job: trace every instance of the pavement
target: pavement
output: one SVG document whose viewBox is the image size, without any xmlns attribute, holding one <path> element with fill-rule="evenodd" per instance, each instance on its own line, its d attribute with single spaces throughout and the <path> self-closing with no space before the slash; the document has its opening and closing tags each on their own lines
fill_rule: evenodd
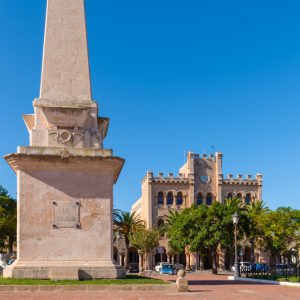
<svg viewBox="0 0 300 300">
<path fill-rule="evenodd" d="M 159 292 L 131 291 L 113 292 L 109 291 L 101 292 L 82 292 L 78 291 L 68 292 L 28 292 L 6 293 L 1 292 L 0 286 L 0 300 L 76 300 L 88 300 L 92 299 L 115 300 L 144 300 L 155 299 L 167 300 L 186 299 L 209 300 L 225 300 L 229 299 L 240 300 L 256 299 L 254 300 L 266 299 L 275 300 L 279 299 L 290 300 L 300 300 L 300 288 L 292 287 L 277 286 L 266 284 L 261 284 L 249 282 L 228 281 L 228 274 L 216 275 L 211 275 L 207 273 L 196 273 L 191 273 L 186 276 L 189 281 L 189 293 Z M 152 277 L 174 282 L 178 276 L 161 275 L 155 275 Z"/>
</svg>

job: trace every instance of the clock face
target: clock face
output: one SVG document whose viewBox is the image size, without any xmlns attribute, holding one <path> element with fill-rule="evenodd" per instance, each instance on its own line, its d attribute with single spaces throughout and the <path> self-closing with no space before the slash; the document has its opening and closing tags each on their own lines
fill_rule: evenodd
<svg viewBox="0 0 300 300">
<path fill-rule="evenodd" d="M 200 179 L 201 183 L 206 184 L 209 182 L 210 178 L 208 175 L 204 175 L 200 176 Z"/>
</svg>

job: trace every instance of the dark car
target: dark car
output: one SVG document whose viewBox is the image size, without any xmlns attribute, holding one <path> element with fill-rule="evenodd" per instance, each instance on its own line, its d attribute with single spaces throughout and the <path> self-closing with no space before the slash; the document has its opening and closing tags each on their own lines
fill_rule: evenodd
<svg viewBox="0 0 300 300">
<path fill-rule="evenodd" d="M 289 265 L 285 264 L 276 264 L 275 266 L 275 270 L 277 275 L 283 275 L 289 273 L 291 271 L 291 267 Z"/>
<path fill-rule="evenodd" d="M 177 271 L 182 270 L 186 269 L 185 268 L 184 265 L 177 263 L 174 264 L 174 265 Z"/>
<path fill-rule="evenodd" d="M 128 273 L 139 273 L 139 266 L 140 265 L 136 264 L 133 263 L 129 265 L 128 269 Z"/>
</svg>

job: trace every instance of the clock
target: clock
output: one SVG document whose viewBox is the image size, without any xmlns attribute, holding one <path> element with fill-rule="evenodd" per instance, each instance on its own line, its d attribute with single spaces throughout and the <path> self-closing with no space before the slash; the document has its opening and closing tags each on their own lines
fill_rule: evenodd
<svg viewBox="0 0 300 300">
<path fill-rule="evenodd" d="M 204 184 L 206 184 L 210 181 L 210 177 L 207 175 L 204 175 L 200 176 L 200 182 Z"/>
</svg>

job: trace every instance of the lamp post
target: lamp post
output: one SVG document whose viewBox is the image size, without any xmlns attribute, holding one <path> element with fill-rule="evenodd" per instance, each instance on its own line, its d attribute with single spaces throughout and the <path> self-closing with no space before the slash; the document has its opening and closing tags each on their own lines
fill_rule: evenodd
<svg viewBox="0 0 300 300">
<path fill-rule="evenodd" d="M 239 271 L 238 255 L 237 242 L 237 227 L 239 220 L 239 216 L 237 212 L 235 212 L 232 217 L 234 226 L 235 228 L 234 232 L 235 238 L 235 258 L 234 267 L 235 265 L 234 271 L 234 275 L 235 277 L 239 277 L 240 276 Z"/>
</svg>

